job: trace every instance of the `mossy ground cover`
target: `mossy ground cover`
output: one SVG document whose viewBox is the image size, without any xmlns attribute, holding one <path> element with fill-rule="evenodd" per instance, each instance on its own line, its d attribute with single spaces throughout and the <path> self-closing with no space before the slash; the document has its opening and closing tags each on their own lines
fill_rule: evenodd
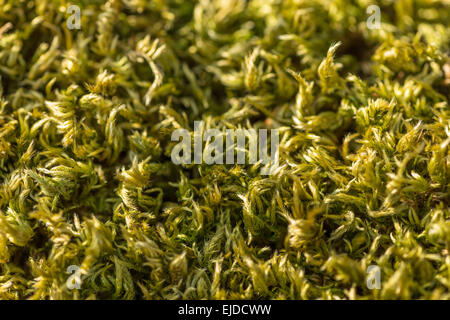
<svg viewBox="0 0 450 320">
<path fill-rule="evenodd" d="M 450 83 L 450 4 L 448 0 L 329 1 L 325 0 L 154 0 L 67 1 L 63 0 L 0 0 L 0 299 L 450 299 L 450 271 L 449 149 L 450 135 L 449 87 Z M 183 128 L 193 131 L 193 121 L 203 121 L 206 129 L 278 129 L 280 134 L 279 167 L 273 175 L 261 176 L 259 165 L 174 165 L 170 156 L 175 143 L 171 139 L 172 131 Z M 372 264 L 380 268 L 381 289 L 369 289 L 366 284 L 367 270 Z M 366 8 L 377 3 L 381 13 L 380 28 L 368 29 Z M 81 15 L 80 29 L 68 28 L 68 6 L 78 5 Z M 68 286 L 69 266 L 79 266 L 82 282 L 79 289 Z"/>
</svg>

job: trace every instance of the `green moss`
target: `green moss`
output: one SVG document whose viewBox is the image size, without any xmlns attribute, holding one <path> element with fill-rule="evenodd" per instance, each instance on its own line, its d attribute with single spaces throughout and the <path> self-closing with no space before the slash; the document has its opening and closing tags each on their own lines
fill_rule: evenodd
<svg viewBox="0 0 450 320">
<path fill-rule="evenodd" d="M 448 1 L 403 0 L 377 1 L 381 9 L 381 29 L 368 29 L 366 9 L 373 1 L 277 0 L 173 0 L 161 1 L 131 0 L 88 1 L 42 0 L 0 0 L 0 299 L 450 299 L 450 275 L 450 154 L 450 89 L 450 13 Z M 267 128 L 280 131 L 280 168 L 272 176 L 261 176 L 259 165 L 173 165 L 171 132 L 182 127 L 193 132 L 193 122 L 203 120 L 206 129 Z M 81 30 L 68 30 L 66 8 L 73 3 L 81 8 Z M 367 268 L 376 264 L 381 269 L 381 290 L 371 290 L 366 286 Z M 83 279 L 80 290 L 68 287 L 69 266 L 79 266 Z"/>
</svg>

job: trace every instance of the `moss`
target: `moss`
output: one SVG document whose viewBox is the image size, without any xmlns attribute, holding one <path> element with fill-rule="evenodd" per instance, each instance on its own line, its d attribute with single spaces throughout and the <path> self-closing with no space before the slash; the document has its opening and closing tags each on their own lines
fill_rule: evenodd
<svg viewBox="0 0 450 320">
<path fill-rule="evenodd" d="M 449 1 L 381 0 L 381 28 L 368 29 L 366 9 L 372 1 L 278 0 L 172 0 L 162 1 L 128 0 L 89 1 L 41 0 L 0 0 L 0 299 L 450 299 L 450 244 L 449 173 L 450 114 Z M 171 160 L 171 133 L 181 128 L 194 132 L 194 121 L 202 120 L 206 129 L 278 129 L 280 134 L 280 168 L 271 176 L 261 176 L 259 165 L 175 165 Z M 376 264 L 381 270 L 381 289 L 370 290 L 366 284 L 367 269 Z M 67 9 L 72 3 L 81 9 L 81 30 L 67 28 Z M 78 266 L 82 281 L 79 289 L 70 286 L 71 266 Z"/>
</svg>

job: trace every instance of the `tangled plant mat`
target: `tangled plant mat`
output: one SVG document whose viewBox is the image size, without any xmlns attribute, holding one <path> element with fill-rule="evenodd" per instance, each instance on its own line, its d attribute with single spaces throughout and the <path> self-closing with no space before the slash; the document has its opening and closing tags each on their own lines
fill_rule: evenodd
<svg viewBox="0 0 450 320">
<path fill-rule="evenodd" d="M 450 2 L 446 0 L 333 0 L 153 0 L 66 1 L 62 0 L 0 0 L 0 299 L 450 299 L 450 271 L 449 149 L 450 137 L 449 89 L 450 85 Z M 261 175 L 261 162 L 238 164 L 174 163 L 170 156 L 177 142 L 170 137 L 177 128 L 194 132 L 194 121 L 203 121 L 203 130 L 270 129 L 279 132 L 279 167 L 269 175 Z M 370 5 L 378 5 L 380 19 L 367 13 Z M 375 282 L 368 281 L 369 269 L 375 271 Z"/>
</svg>

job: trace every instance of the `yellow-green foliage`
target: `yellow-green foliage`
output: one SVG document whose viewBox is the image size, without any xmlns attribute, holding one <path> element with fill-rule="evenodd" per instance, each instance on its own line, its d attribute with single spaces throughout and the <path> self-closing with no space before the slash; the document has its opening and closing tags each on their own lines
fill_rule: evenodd
<svg viewBox="0 0 450 320">
<path fill-rule="evenodd" d="M 449 90 L 450 84 L 450 4 L 448 0 L 376 0 L 381 9 L 381 28 L 368 29 L 366 8 L 376 1 L 364 0 L 91 0 L 0 0 L 0 299 L 434 299 L 450 299 L 450 158 L 449 154 L 450 132 Z M 261 176 L 259 165 L 173 165 L 171 133 L 180 127 L 193 131 L 193 122 L 203 120 L 206 129 L 267 128 L 280 130 L 280 168 L 271 176 Z M 366 287 L 367 267 L 375 264 L 381 269 L 381 290 Z M 81 8 L 81 30 L 67 28 L 68 6 L 74 4 Z M 68 288 L 68 266 L 80 266 L 81 289 Z"/>
</svg>

